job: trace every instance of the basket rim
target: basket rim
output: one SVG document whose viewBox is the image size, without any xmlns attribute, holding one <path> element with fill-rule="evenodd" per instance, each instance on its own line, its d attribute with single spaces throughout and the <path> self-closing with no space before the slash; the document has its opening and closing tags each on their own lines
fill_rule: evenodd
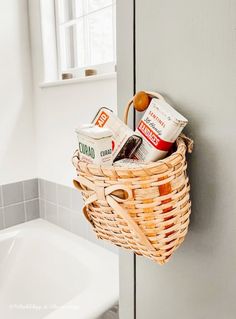
<svg viewBox="0 0 236 319">
<path fill-rule="evenodd" d="M 121 175 L 126 172 L 131 173 L 137 176 L 141 176 L 144 172 L 147 175 L 152 175 L 154 170 L 158 169 L 158 171 L 163 172 L 171 169 L 179 163 L 185 161 L 185 155 L 187 151 L 190 152 L 192 151 L 192 147 L 193 141 L 184 135 L 182 134 L 177 138 L 176 143 L 177 147 L 176 151 L 171 154 L 163 159 L 153 162 L 148 163 L 145 166 L 141 167 L 137 165 L 137 167 L 133 166 L 134 167 L 122 167 L 111 165 L 98 165 L 84 162 L 79 160 L 78 155 L 78 151 L 75 151 L 74 156 L 73 154 L 72 162 L 76 169 L 83 172 L 87 173 L 91 173 L 93 175 L 103 176 L 113 175 Z"/>
</svg>

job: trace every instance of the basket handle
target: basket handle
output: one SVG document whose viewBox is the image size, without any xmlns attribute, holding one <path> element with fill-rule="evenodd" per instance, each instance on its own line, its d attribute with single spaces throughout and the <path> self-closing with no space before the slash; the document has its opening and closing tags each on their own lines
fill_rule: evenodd
<svg viewBox="0 0 236 319">
<path fill-rule="evenodd" d="M 130 229 L 136 236 L 139 240 L 141 244 L 143 244 L 146 248 L 148 250 L 151 252 L 155 253 L 156 251 L 154 247 L 153 247 L 151 243 L 143 232 L 137 224 L 133 219 L 128 213 L 125 209 L 124 209 L 116 202 L 112 196 L 107 196 L 107 201 L 110 206 L 111 207 L 112 207 L 114 211 L 124 219 L 128 225 Z"/>
<path fill-rule="evenodd" d="M 133 103 L 134 96 L 128 103 L 126 106 L 124 112 L 123 121 L 127 126 L 128 120 L 128 116 L 130 108 L 130 107 Z M 164 98 L 161 94 L 154 92 L 148 91 L 144 91 L 150 98 L 154 98 L 153 97 L 157 98 L 161 100 L 164 100 Z"/>
<path fill-rule="evenodd" d="M 83 208 L 83 212 L 88 221 L 95 227 L 92 221 L 89 217 L 87 210 L 87 205 L 88 205 L 100 199 L 106 200 L 110 207 L 119 215 L 124 219 L 133 233 L 139 239 L 140 243 L 144 245 L 149 251 L 154 253 L 156 250 L 143 232 L 137 224 L 123 207 L 118 202 L 124 202 L 132 197 L 132 191 L 127 186 L 122 184 L 118 185 L 106 186 L 107 185 L 96 187 L 96 185 L 86 178 L 78 175 L 77 179 L 73 180 L 74 185 L 78 190 L 82 191 L 88 188 L 91 192 L 90 196 L 85 200 L 85 205 Z M 127 196 L 123 200 L 115 195 L 115 191 L 121 191 L 125 192 Z M 103 193 L 103 196 L 100 195 Z"/>
</svg>

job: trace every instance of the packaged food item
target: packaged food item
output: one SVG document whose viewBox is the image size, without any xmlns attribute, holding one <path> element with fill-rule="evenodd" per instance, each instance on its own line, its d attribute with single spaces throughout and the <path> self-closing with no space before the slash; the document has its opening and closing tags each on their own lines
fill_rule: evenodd
<svg viewBox="0 0 236 319">
<path fill-rule="evenodd" d="M 114 162 L 123 158 L 131 158 L 141 144 L 142 140 L 141 136 L 136 135 L 130 128 L 126 125 L 108 108 L 102 107 L 98 112 L 93 121 L 93 123 L 101 128 L 105 127 L 112 131 L 113 137 L 113 156 Z"/>
<path fill-rule="evenodd" d="M 130 159 L 124 158 L 126 159 L 122 159 L 115 162 L 114 165 L 116 167 L 122 167 L 133 168 L 137 168 L 144 167 L 150 163 L 148 163 L 140 160 L 134 159 Z"/>
<path fill-rule="evenodd" d="M 156 161 L 160 159 L 164 158 L 181 132 L 188 122 L 188 120 L 179 113 L 165 101 L 153 98 L 149 105 L 136 130 L 135 133 L 143 138 L 143 142 L 135 154 L 135 158 L 145 161 Z"/>
<path fill-rule="evenodd" d="M 84 125 L 77 129 L 76 132 L 78 137 L 79 149 L 79 156 L 81 161 L 98 165 L 112 165 L 113 160 L 112 159 L 112 133 L 109 129 L 105 128 L 101 128 L 97 126 L 89 124 L 91 125 Z"/>
</svg>

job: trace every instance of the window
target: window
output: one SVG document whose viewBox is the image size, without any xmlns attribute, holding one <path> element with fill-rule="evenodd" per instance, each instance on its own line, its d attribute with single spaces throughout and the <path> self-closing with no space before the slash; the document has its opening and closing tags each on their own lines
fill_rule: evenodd
<svg viewBox="0 0 236 319">
<path fill-rule="evenodd" d="M 57 37 L 58 74 L 60 79 L 63 73 L 71 73 L 75 78 L 84 76 L 86 69 L 95 69 L 98 74 L 110 73 L 115 71 L 116 49 L 115 30 L 116 18 L 115 5 L 115 0 L 55 0 L 56 33 Z"/>
</svg>

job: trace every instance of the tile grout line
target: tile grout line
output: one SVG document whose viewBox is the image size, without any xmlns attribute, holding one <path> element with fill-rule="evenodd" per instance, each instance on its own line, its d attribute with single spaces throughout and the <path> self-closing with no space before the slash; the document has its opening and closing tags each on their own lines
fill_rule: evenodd
<svg viewBox="0 0 236 319">
<path fill-rule="evenodd" d="M 70 216 L 70 230 L 72 233 L 72 214 L 71 214 L 73 210 L 72 209 L 72 192 L 70 189 L 69 194 L 70 194 L 69 197 L 70 197 L 69 200 L 70 210 L 69 208 Z"/>
<path fill-rule="evenodd" d="M 6 208 L 19 205 L 25 203 L 31 202 L 36 200 L 40 198 L 36 197 L 28 200 L 25 200 L 11 204 L 4 206 Z"/>
<path fill-rule="evenodd" d="M 106 249 L 111 250 L 111 249 L 107 247 L 103 241 L 94 241 L 94 238 L 92 238 L 86 222 L 79 222 L 80 225 L 78 229 L 76 227 L 72 232 L 73 226 L 73 214 L 79 216 L 83 213 L 80 208 L 80 201 L 73 206 L 73 194 L 74 188 L 67 185 L 60 184 L 46 180 L 36 178 L 38 185 L 38 189 L 37 196 L 30 199 L 26 199 L 26 181 L 21 181 L 22 185 L 23 195 L 23 200 L 6 206 L 0 207 L 3 208 L 3 225 L 4 229 L 9 228 L 6 225 L 5 216 L 6 218 L 5 208 L 12 207 L 24 204 L 24 218 L 27 223 L 27 203 L 37 201 L 39 201 L 39 217 L 76 235 L 81 237 Z M 46 199 L 45 194 L 47 189 L 46 184 L 48 182 L 54 184 L 56 193 L 55 200 L 53 198 L 53 201 Z M 47 215 L 47 203 L 54 206 L 54 218 L 58 220 L 52 221 L 48 220 Z M 69 196 L 66 201 L 60 201 L 60 186 L 67 188 L 66 192 L 69 192 Z M 68 215 L 62 215 L 62 220 L 59 226 L 59 212 L 60 208 L 64 210 L 64 214 L 68 212 Z M 0 185 L 0 192 L 3 193 L 2 185 Z M 3 198 L 3 205 L 5 205 L 5 202 Z M 66 217 L 65 223 L 64 221 L 64 217 Z M 42 212 L 43 216 L 40 216 Z M 64 197 L 63 193 L 61 196 Z M 14 224 L 13 226 L 18 224 Z"/>
<path fill-rule="evenodd" d="M 25 188 L 24 181 L 22 181 L 23 196 L 23 203 L 24 209 L 25 219 L 25 223 L 27 220 L 27 214 L 26 210 L 25 197 Z"/>
<path fill-rule="evenodd" d="M 37 179 L 38 193 L 38 198 L 40 198 L 40 180 L 38 177 Z"/>
<path fill-rule="evenodd" d="M 91 242 L 93 242 L 102 247 L 106 249 L 111 250 L 111 249 L 107 247 L 103 241 L 95 242 L 90 237 L 89 232 L 87 227 L 85 225 L 85 234 L 82 234 L 80 230 L 80 232 L 76 232 L 72 231 L 72 213 L 75 213 L 76 215 L 80 215 L 78 210 L 79 210 L 79 205 L 77 210 L 72 208 L 73 197 L 72 196 L 73 187 L 71 187 L 53 182 L 41 179 L 37 179 L 38 181 L 38 197 L 30 200 L 28 201 L 32 201 L 38 199 L 41 203 L 42 205 L 39 204 L 39 211 L 40 215 L 43 211 L 45 213 L 44 214 L 41 218 L 52 223 L 53 224 L 62 228 L 63 229 L 82 237 L 83 238 Z M 59 204 L 59 188 L 60 186 L 64 186 L 69 189 L 69 198 L 68 205 L 62 206 L 64 205 Z M 45 192 L 47 188 L 45 185 L 46 182 L 53 183 L 55 186 L 55 190 L 56 194 L 54 202 L 45 198 Z M 68 211 L 69 225 L 69 230 L 66 226 L 62 219 L 62 224 L 59 224 L 59 209 L 61 208 L 67 211 Z M 47 215 L 47 203 L 54 206 L 56 210 L 55 209 L 54 215 L 57 219 L 56 222 L 48 220 Z"/>
<path fill-rule="evenodd" d="M 41 215 L 42 217 L 42 201 L 45 199 L 41 198 L 42 188 L 40 184 L 41 184 L 41 179 L 39 178 L 37 178 L 38 188 L 38 192 L 39 208 L 39 217 L 42 218 Z M 42 219 L 46 219 L 46 212 L 45 203 L 44 205 L 44 218 Z"/>
<path fill-rule="evenodd" d="M 4 203 L 3 192 L 3 188 L 1 184 L 0 190 L 2 199 L 2 203 L 3 207 L 2 205 L 3 215 L 2 213 L 3 217 L 3 224 L 4 230 L 6 228 L 5 215 L 5 208 Z"/>
<path fill-rule="evenodd" d="M 72 195 L 73 187 L 61 184 L 56 183 L 49 181 L 51 183 L 55 184 L 56 192 L 56 198 L 55 202 L 47 199 L 43 195 L 43 189 L 45 193 L 45 185 L 46 180 L 42 180 L 38 178 L 35 178 L 38 188 L 37 192 L 37 196 L 26 200 L 26 185 L 24 180 L 16 183 L 21 183 L 22 190 L 23 194 L 22 200 L 17 202 L 5 205 L 5 201 L 3 197 L 3 188 L 0 184 L 0 191 L 2 198 L 2 203 L 3 227 L 5 230 L 6 226 L 6 208 L 11 207 L 16 207 L 23 204 L 24 214 L 24 222 L 28 222 L 27 207 L 27 203 L 38 201 L 39 207 L 39 218 L 43 209 L 43 218 L 47 220 L 46 203 L 50 203 L 52 205 L 56 208 L 56 216 L 57 225 L 59 222 L 59 210 L 62 209 L 68 212 L 69 224 L 69 231 L 72 232 L 72 213 L 78 213 L 78 209 L 73 209 L 72 206 L 73 199 Z M 68 204 L 63 205 L 59 204 L 59 186 L 63 186 L 68 189 L 69 195 L 69 199 Z M 43 206 L 39 205 L 41 200 Z"/>
<path fill-rule="evenodd" d="M 77 213 L 77 211 L 73 209 L 66 206 L 61 205 L 47 199 L 39 199 L 45 202 L 46 204 L 46 202 L 58 207 L 58 208 L 62 208 L 68 210 L 68 211 Z"/>
<path fill-rule="evenodd" d="M 57 217 L 56 215 L 57 219 L 56 217 L 57 223 L 58 226 L 59 224 L 59 215 L 58 200 L 58 185 L 59 184 L 55 183 L 56 189 L 56 211 Z"/>
<path fill-rule="evenodd" d="M 72 209 L 72 196 L 71 191 L 75 188 L 65 185 L 59 184 L 49 181 L 50 183 L 54 183 L 56 187 L 56 200 L 55 202 L 42 197 L 41 195 L 39 183 L 40 179 L 36 178 L 35 178 L 38 182 L 38 189 L 37 196 L 33 198 L 27 199 L 26 200 L 25 193 L 25 187 L 24 182 L 26 181 L 19 182 L 22 183 L 23 193 L 23 199 L 22 201 L 18 201 L 14 203 L 5 205 L 4 202 L 2 186 L 1 184 L 0 187 L 1 191 L 0 192 L 2 196 L 3 200 L 3 205 L 1 208 L 14 206 L 18 205 L 22 203 L 27 203 L 38 199 L 39 200 L 43 200 L 60 207 L 61 208 L 65 208 L 72 211 L 76 211 Z M 58 199 L 58 185 L 63 186 L 67 188 L 69 188 L 70 194 L 69 204 L 68 206 L 59 204 Z M 47 179 L 42 181 L 46 181 L 47 183 Z"/>
</svg>

